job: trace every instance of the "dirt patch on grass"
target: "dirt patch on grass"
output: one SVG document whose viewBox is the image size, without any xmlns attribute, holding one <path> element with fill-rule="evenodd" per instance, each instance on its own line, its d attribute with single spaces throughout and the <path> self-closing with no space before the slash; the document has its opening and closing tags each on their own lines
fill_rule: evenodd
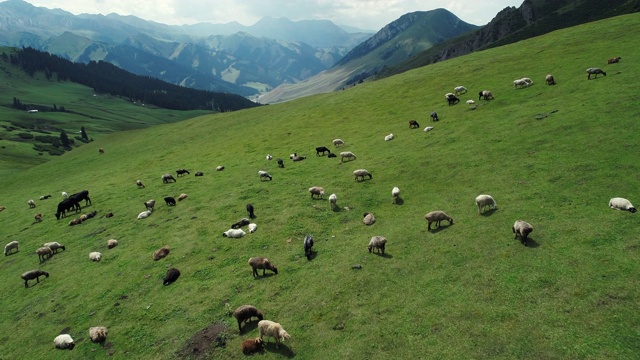
<svg viewBox="0 0 640 360">
<path fill-rule="evenodd" d="M 186 343 L 183 347 L 177 354 L 179 359 L 190 358 L 206 358 L 216 347 L 223 347 L 226 345 L 227 329 L 225 325 L 220 323 L 215 323 L 199 331 L 190 339 Z"/>
</svg>

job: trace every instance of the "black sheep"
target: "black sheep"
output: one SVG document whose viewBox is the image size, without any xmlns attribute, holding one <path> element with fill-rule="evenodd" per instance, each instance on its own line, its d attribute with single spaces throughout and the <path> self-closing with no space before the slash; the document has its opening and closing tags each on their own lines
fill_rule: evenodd
<svg viewBox="0 0 640 360">
<path fill-rule="evenodd" d="M 415 120 L 410 120 L 409 123 L 409 128 L 418 128 L 420 127 L 418 122 Z"/>
<path fill-rule="evenodd" d="M 449 93 L 450 94 L 445 95 L 447 101 L 449 106 L 457 104 L 460 100 L 454 95 Z"/>
<path fill-rule="evenodd" d="M 180 271 L 176 268 L 172 268 L 167 271 L 167 272 L 164 278 L 163 279 L 163 285 L 168 285 L 174 282 L 178 279 L 180 275 Z"/>
<path fill-rule="evenodd" d="M 190 172 L 188 170 L 184 169 L 178 169 L 177 171 L 176 169 L 177 176 L 181 176 L 185 174 L 190 174 Z"/>
<path fill-rule="evenodd" d="M 250 220 L 246 218 L 242 218 L 241 220 L 231 225 L 231 228 L 234 229 L 238 229 L 242 227 L 250 224 Z"/>
<path fill-rule="evenodd" d="M 434 121 L 439 121 L 438 114 L 434 111 L 435 112 L 431 112 L 430 116 L 433 122 Z"/>
<path fill-rule="evenodd" d="M 319 147 L 316 147 L 316 156 L 320 156 L 320 154 L 324 155 L 325 152 L 329 152 L 327 153 L 331 154 L 331 151 L 327 148 L 323 146 Z"/>
<path fill-rule="evenodd" d="M 277 163 L 280 168 L 284 168 L 284 166 L 285 168 L 284 163 L 282 158 L 278 158 L 277 161 Z"/>
<path fill-rule="evenodd" d="M 312 252 L 312 248 L 314 243 L 313 241 L 313 237 L 310 235 L 306 235 L 304 239 L 304 247 L 305 255 L 309 261 L 310 259 L 311 261 Z"/>
<path fill-rule="evenodd" d="M 168 206 L 174 206 L 176 205 L 176 201 L 174 197 L 168 196 L 164 198 L 164 200 Z"/>
<path fill-rule="evenodd" d="M 254 211 L 254 206 L 250 203 L 246 205 L 246 209 L 249 217 L 251 219 L 255 218 Z"/>
</svg>

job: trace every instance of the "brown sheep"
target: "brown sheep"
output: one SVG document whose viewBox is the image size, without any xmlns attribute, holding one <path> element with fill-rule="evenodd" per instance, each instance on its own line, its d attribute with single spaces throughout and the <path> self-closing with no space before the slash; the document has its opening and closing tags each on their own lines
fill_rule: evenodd
<svg viewBox="0 0 640 360">
<path fill-rule="evenodd" d="M 250 321 L 252 317 L 257 317 L 259 320 L 263 320 L 263 313 L 254 306 L 250 305 L 242 305 L 236 309 L 233 313 L 234 318 L 237 320 L 240 334 L 242 330 L 241 325 L 244 321 Z"/>
<path fill-rule="evenodd" d="M 161 259 L 165 257 L 169 254 L 170 251 L 168 245 L 166 245 L 161 248 L 153 252 L 153 260 L 156 261 Z"/>
<path fill-rule="evenodd" d="M 104 154 L 104 148 L 99 148 L 99 154 Z"/>
<path fill-rule="evenodd" d="M 37 215 L 36 213 L 34 217 L 35 221 L 36 222 L 41 222 L 42 220 L 42 215 L 41 213 L 37 213 Z"/>
<path fill-rule="evenodd" d="M 179 195 L 178 200 L 179 201 L 181 201 L 187 198 L 188 196 L 187 194 L 183 193 Z"/>
<path fill-rule="evenodd" d="M 241 344 L 242 352 L 246 355 L 250 355 L 257 352 L 263 352 L 264 350 L 264 341 L 259 337 L 257 338 L 245 339 Z"/>
<path fill-rule="evenodd" d="M 428 230 L 431 230 L 431 224 L 435 222 L 436 226 L 440 227 L 440 222 L 443 220 L 447 220 L 450 224 L 451 226 L 453 223 L 453 219 L 445 213 L 442 211 L 437 210 L 439 211 L 434 211 L 430 212 L 425 215 L 425 218 L 428 222 Z"/>
<path fill-rule="evenodd" d="M 42 247 L 41 247 L 36 250 L 36 255 L 37 253 L 40 261 L 40 262 L 44 262 L 44 261 L 52 256 L 53 252 L 50 247 L 44 246 Z"/>
<path fill-rule="evenodd" d="M 267 258 L 263 257 L 251 257 L 248 262 L 249 264 L 252 268 L 253 272 L 253 276 L 256 277 L 258 276 L 258 269 L 262 269 L 263 271 L 263 276 L 265 276 L 266 269 L 268 269 L 272 271 L 277 275 L 278 273 L 278 269 L 273 265 L 270 262 Z"/>
<path fill-rule="evenodd" d="M 608 64 L 618 63 L 621 59 L 621 57 L 616 57 L 608 59 Z"/>
</svg>

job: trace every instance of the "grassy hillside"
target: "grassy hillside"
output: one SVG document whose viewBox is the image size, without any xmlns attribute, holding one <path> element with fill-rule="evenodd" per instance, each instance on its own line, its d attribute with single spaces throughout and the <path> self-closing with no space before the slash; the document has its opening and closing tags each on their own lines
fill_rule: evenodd
<svg viewBox="0 0 640 360">
<path fill-rule="evenodd" d="M 264 358 L 330 359 L 486 358 L 499 359 L 634 358 L 639 352 L 639 215 L 608 209 L 608 199 L 618 195 L 640 204 L 638 150 L 640 146 L 637 102 L 640 49 L 627 39 L 640 35 L 639 13 L 592 23 L 430 66 L 338 93 L 310 97 L 282 104 L 210 116 L 100 137 L 94 142 L 32 169 L 0 178 L 2 238 L 20 241 L 20 251 L 0 261 L 3 292 L 0 318 L 2 358 L 105 358 L 112 354 L 122 358 L 167 359 L 192 357 L 242 359 L 241 340 L 259 335 L 254 321 L 240 335 L 230 311 L 243 304 L 256 305 L 268 319 L 280 322 L 292 337 L 277 351 L 271 338 Z M 74 192 L 89 188 L 93 203 L 82 212 L 98 211 L 98 216 L 72 228 L 53 216 L 61 191 Z M 256 208 L 258 231 L 241 239 L 225 239 L 220 234 L 245 215 L 245 204 L 251 202 Z M 358 158 L 350 163 L 314 155 L 315 146 L 329 146 L 333 138 L 342 138 Z M 246 260 L 252 256 L 268 256 L 279 269 L 279 275 L 253 278 Z M 428 232 L 424 214 L 439 209 L 454 217 L 454 224 Z M 520 218 L 531 223 L 535 228 L 527 247 L 512 238 L 511 225 Z M 59 241 L 68 247 L 40 265 L 34 251 L 46 241 Z M 78 344 L 72 352 L 53 351 L 52 339 L 62 331 L 70 333 Z M 493 194 L 499 209 L 479 216 L 473 199 L 481 193 Z M 26 290 L 19 274 L 37 267 L 52 274 Z M 104 347 L 88 341 L 88 327 L 106 325 L 110 334 Z M 463 84 L 470 90 L 459 105 L 448 107 L 442 95 Z M 365 246 L 374 234 L 388 238 L 386 255 L 369 254 Z M 483 89 L 491 89 L 497 97 L 471 110 L 465 103 Z M 317 256 L 310 262 L 303 256 L 302 239 L 306 233 L 315 236 Z M 147 219 L 135 220 L 145 200 L 157 199 L 156 211 Z M 215 348 L 215 336 L 191 339 L 203 329 L 215 330 L 226 327 L 219 337 L 227 345 Z M 182 168 L 193 173 L 162 185 L 160 175 Z M 162 276 L 173 266 L 183 273 L 175 284 L 162 286 Z M 355 183 L 352 172 L 360 167 L 372 171 L 373 179 Z M 608 75 L 587 82 L 585 68 L 600 66 Z M 530 76 L 536 84 L 526 89 L 513 89 L 513 79 Z M 172 249 L 168 257 L 154 263 L 151 253 L 166 244 Z M 436 128 L 428 133 L 407 128 L 410 118 Z M 312 186 L 324 186 L 325 200 L 312 200 L 307 190 Z M 165 206 L 163 196 L 190 195 L 175 207 Z M 284 170 L 264 158 L 267 153 L 286 159 Z M 402 190 L 400 205 L 392 205 L 390 192 L 394 185 Z M 369 228 L 362 223 L 363 212 L 372 212 L 378 221 Z M 332 212 L 326 197 L 336 192 L 340 209 Z M 553 72 L 559 85 L 546 87 L 543 76 Z M 103 252 L 100 264 L 88 261 L 89 251 Z M 293 164 L 287 156 L 294 151 L 309 158 Z M 273 181 L 259 181 L 257 170 L 270 171 Z M 120 246 L 107 251 L 106 241 L 118 238 Z M 622 56 L 619 64 L 606 65 L 607 57 Z M 441 122 L 431 123 L 427 115 L 436 110 Z M 36 211 L 44 214 L 42 223 L 32 223 Z M 30 210 L 25 201 L 35 198 L 38 206 Z M 141 179 L 147 187 L 138 190 L 134 180 Z M 38 196 L 51 193 L 54 199 L 39 201 Z M 391 132 L 397 137 L 388 143 L 382 138 Z M 204 177 L 193 177 L 194 171 L 204 171 Z M 103 218 L 108 210 L 116 216 Z"/>
</svg>

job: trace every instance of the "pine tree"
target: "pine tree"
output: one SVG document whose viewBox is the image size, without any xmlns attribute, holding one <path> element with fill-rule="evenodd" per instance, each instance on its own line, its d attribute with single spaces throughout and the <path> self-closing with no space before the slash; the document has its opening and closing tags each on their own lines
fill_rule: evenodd
<svg viewBox="0 0 640 360">
<path fill-rule="evenodd" d="M 65 131 L 63 129 L 60 134 L 60 140 L 61 142 L 64 147 L 70 147 L 70 141 Z"/>
<path fill-rule="evenodd" d="M 81 128 L 81 135 L 82 139 L 83 139 L 88 141 L 88 137 L 84 127 L 83 125 Z"/>
</svg>

